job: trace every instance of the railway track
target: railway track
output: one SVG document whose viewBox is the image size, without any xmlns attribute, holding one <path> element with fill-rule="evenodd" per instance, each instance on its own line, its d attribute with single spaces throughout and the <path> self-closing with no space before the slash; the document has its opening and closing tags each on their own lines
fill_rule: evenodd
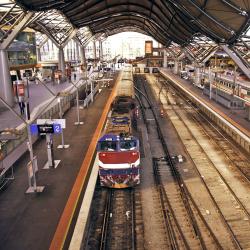
<svg viewBox="0 0 250 250">
<path fill-rule="evenodd" d="M 112 189 L 108 191 L 107 200 L 105 208 L 105 219 L 103 223 L 102 232 L 101 244 L 100 249 L 111 249 L 135 249 L 135 243 L 136 245 L 135 236 L 135 221 L 134 198 L 134 193 L 133 189 L 115 190 Z"/>
<path fill-rule="evenodd" d="M 212 153 L 210 145 L 212 141 L 212 137 L 206 138 L 208 135 L 208 129 L 204 131 L 202 120 L 197 118 L 198 114 L 197 110 L 194 110 L 192 106 L 185 102 L 181 96 L 177 96 L 177 92 L 173 91 L 167 93 L 168 98 L 167 103 L 170 103 L 171 107 L 172 108 L 166 107 L 166 111 L 170 119 L 178 131 L 179 135 L 185 146 L 187 151 L 195 164 L 201 180 L 205 186 L 218 211 L 220 214 L 224 224 L 231 236 L 232 241 L 236 249 L 248 249 L 250 246 L 248 235 L 250 228 L 249 205 L 245 200 L 245 204 L 240 200 L 231 187 L 228 179 L 224 178 L 220 171 L 222 171 L 223 163 L 220 156 L 216 158 Z M 220 144 L 217 144 L 217 151 Z M 216 143 L 219 143 L 217 137 Z M 229 157 L 227 160 L 232 160 Z M 227 166 L 224 167 L 226 170 Z"/>
<path fill-rule="evenodd" d="M 120 190 L 108 189 L 102 188 L 97 186 L 92 207 L 93 209 L 91 215 L 89 230 L 85 244 L 84 249 L 98 249 L 102 250 L 109 249 L 125 249 L 132 250 L 136 249 L 136 237 L 135 226 L 136 222 L 135 215 L 135 202 L 134 198 L 135 194 L 134 189 L 126 189 Z"/>
<path fill-rule="evenodd" d="M 205 115 L 201 113 L 199 109 L 189 101 L 187 99 L 184 95 L 177 90 L 171 85 L 176 97 L 177 96 L 182 99 L 175 102 L 181 108 L 185 109 L 186 111 L 192 118 L 200 127 L 204 132 L 218 148 L 218 150 L 221 150 L 228 160 L 230 165 L 232 165 L 238 169 L 242 173 L 242 177 L 247 179 L 250 184 L 250 158 L 247 152 L 242 153 L 242 149 L 238 148 L 235 144 L 231 139 L 224 135 L 223 131 L 211 122 L 209 118 Z M 169 88 L 169 85 L 166 86 Z"/>
<path fill-rule="evenodd" d="M 154 172 L 156 189 L 157 189 L 162 210 L 162 217 L 164 221 L 165 231 L 169 249 L 223 249 L 199 211 L 197 206 L 191 196 L 186 192 L 186 188 L 177 169 L 176 168 L 171 158 L 160 128 L 157 116 L 152 108 L 153 106 L 149 100 L 150 98 L 147 91 L 145 79 L 137 79 L 137 82 L 144 83 L 139 85 L 144 87 L 142 89 L 139 93 L 144 96 L 148 103 L 148 108 L 144 113 L 145 122 L 148 127 L 149 136 L 149 140 L 153 142 L 154 148 L 158 148 L 156 153 L 152 147 L 153 163 L 153 168 Z"/>
<path fill-rule="evenodd" d="M 190 187 L 190 183 L 186 183 L 170 154 L 162 130 L 162 126 L 157 114 L 159 111 L 155 104 L 152 94 L 144 78 L 138 80 L 140 89 L 138 93 L 143 119 L 147 129 L 147 140 L 150 141 L 152 168 L 154 179 L 153 188 L 157 197 L 154 201 L 159 209 L 159 226 L 162 230 L 164 239 L 157 247 L 146 245 L 148 249 L 249 249 L 248 239 L 249 219 L 248 208 L 241 201 L 220 172 L 215 166 L 214 161 L 209 158 L 209 150 L 203 148 L 207 142 L 199 140 L 205 136 L 210 137 L 210 144 L 214 143 L 218 147 L 219 143 L 213 142 L 211 137 L 216 130 L 202 127 L 205 118 L 199 118 L 199 112 L 188 103 L 184 102 L 182 97 L 178 96 L 174 90 L 165 91 L 158 86 L 154 86 L 156 95 L 162 90 L 162 96 L 167 93 L 167 99 L 163 104 L 170 119 L 176 128 L 181 131 L 178 136 L 182 141 L 194 164 L 197 177 L 206 192 L 217 214 L 214 218 L 220 218 L 213 223 L 209 214 L 211 210 L 205 215 Z M 97 187 L 90 225 L 90 229 L 83 249 L 144 249 L 146 240 L 143 234 L 143 226 L 144 220 L 141 216 L 142 210 L 141 204 L 136 205 L 140 188 L 124 190 L 110 190 Z M 219 230 L 213 227 L 216 223 L 226 231 L 219 235 Z M 140 229 L 137 221 L 140 217 Z"/>
</svg>

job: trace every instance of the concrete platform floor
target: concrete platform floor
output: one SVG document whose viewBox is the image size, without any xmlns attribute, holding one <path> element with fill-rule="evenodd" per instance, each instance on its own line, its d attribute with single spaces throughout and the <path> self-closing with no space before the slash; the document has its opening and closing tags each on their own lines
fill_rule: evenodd
<svg viewBox="0 0 250 250">
<path fill-rule="evenodd" d="M 70 148 L 66 149 L 57 149 L 56 147 L 61 141 L 60 135 L 54 137 L 54 147 L 55 159 L 60 159 L 61 162 L 57 169 L 41 170 L 47 159 L 46 145 L 44 139 L 39 140 L 34 146 L 34 152 L 38 159 L 39 172 L 38 173 L 38 185 L 45 185 L 45 189 L 43 193 L 37 194 L 25 194 L 28 185 L 26 165 L 29 160 L 29 156 L 27 152 L 14 166 L 14 170 L 15 180 L 10 183 L 6 189 L 0 192 L 0 249 L 8 250 L 15 249 L 32 249 L 41 250 L 48 249 L 58 223 L 60 217 L 66 203 L 75 179 L 95 130 L 102 112 L 102 109 L 112 89 L 103 89 L 95 98 L 94 103 L 90 105 L 88 109 L 80 110 L 80 118 L 84 121 L 84 125 L 77 126 L 73 125 L 76 120 L 76 108 L 70 109 L 65 115 L 68 126 L 65 131 L 65 144 L 70 144 Z"/>
<path fill-rule="evenodd" d="M 231 110 L 225 107 L 218 103 L 214 100 L 210 100 L 208 96 L 202 94 L 202 90 L 195 86 L 189 81 L 183 79 L 176 75 L 169 69 L 164 69 L 164 72 L 168 74 L 172 77 L 177 80 L 179 84 L 181 84 L 188 90 L 199 96 L 200 99 L 205 101 L 209 103 L 215 108 L 223 113 L 241 126 L 250 132 L 250 121 L 247 120 L 247 114 L 246 110 L 239 110 L 241 109 L 235 110 Z"/>
<path fill-rule="evenodd" d="M 30 111 L 31 112 L 37 106 L 42 103 L 48 99 L 53 97 L 49 91 L 40 83 L 36 84 L 35 82 L 29 85 L 30 99 L 29 97 Z M 0 131 L 5 129 L 6 128 L 15 128 L 22 123 L 21 119 L 17 118 L 10 110 L 3 109 L 5 110 L 0 110 Z M 47 82 L 46 84 L 55 94 L 68 88 L 72 86 L 68 81 L 67 82 L 60 84 L 52 84 L 52 82 Z M 16 103 L 14 107 L 13 107 L 15 111 L 19 114 L 20 114 L 20 109 L 18 103 Z M 25 118 L 25 115 L 23 115 L 23 118 Z"/>
</svg>

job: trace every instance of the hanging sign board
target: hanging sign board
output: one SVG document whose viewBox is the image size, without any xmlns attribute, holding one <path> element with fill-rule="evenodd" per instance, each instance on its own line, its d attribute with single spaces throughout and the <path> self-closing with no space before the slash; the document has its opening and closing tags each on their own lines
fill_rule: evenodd
<svg viewBox="0 0 250 250">
<path fill-rule="evenodd" d="M 54 129 L 53 124 L 45 124 L 41 125 L 37 125 L 38 131 L 39 134 L 42 135 L 48 134 L 52 134 L 54 133 Z"/>
<path fill-rule="evenodd" d="M 145 54 L 148 55 L 152 55 L 153 53 L 153 41 L 145 41 Z"/>
<path fill-rule="evenodd" d="M 54 73 L 55 79 L 59 79 L 62 75 L 62 71 L 60 70 L 56 70 Z"/>
<path fill-rule="evenodd" d="M 21 96 L 25 96 L 25 86 L 23 82 L 24 81 L 19 80 L 12 82 L 14 83 L 13 85 L 14 95 Z"/>
<path fill-rule="evenodd" d="M 65 129 L 66 127 L 66 120 L 64 119 L 37 119 L 37 123 L 38 125 L 47 124 L 60 124 L 62 129 Z"/>
<path fill-rule="evenodd" d="M 34 135 L 41 134 L 39 135 L 54 134 L 60 134 L 62 131 L 61 125 L 59 124 L 43 124 L 39 125 L 35 124 L 31 124 L 30 127 L 31 134 Z"/>
</svg>

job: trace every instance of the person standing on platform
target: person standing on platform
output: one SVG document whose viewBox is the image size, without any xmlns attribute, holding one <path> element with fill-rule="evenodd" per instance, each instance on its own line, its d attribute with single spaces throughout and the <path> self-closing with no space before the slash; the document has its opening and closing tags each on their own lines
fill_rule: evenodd
<svg viewBox="0 0 250 250">
<path fill-rule="evenodd" d="M 22 114 L 23 116 L 25 109 L 24 97 L 23 96 L 19 96 L 18 98 L 18 102 L 20 109 L 21 116 Z"/>
<path fill-rule="evenodd" d="M 76 73 L 74 73 L 73 77 L 74 75 L 74 81 L 76 81 Z"/>
</svg>

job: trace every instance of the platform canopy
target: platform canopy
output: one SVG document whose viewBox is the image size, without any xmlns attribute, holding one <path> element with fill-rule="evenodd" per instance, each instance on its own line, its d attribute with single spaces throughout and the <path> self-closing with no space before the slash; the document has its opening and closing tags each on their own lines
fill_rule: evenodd
<svg viewBox="0 0 250 250">
<path fill-rule="evenodd" d="M 164 45 L 169 45 L 172 41 L 181 45 L 185 45 L 189 43 L 195 35 L 200 34 L 204 35 L 217 42 L 222 43 L 233 44 L 237 39 L 247 28 L 250 22 L 250 0 L 150 0 L 86 0 L 17 0 L 16 2 L 26 10 L 39 11 L 45 11 L 53 9 L 57 9 L 64 14 L 73 27 L 78 29 L 82 27 L 88 26 L 93 34 L 100 33 L 105 33 L 110 35 L 124 31 L 136 31 L 150 35 L 160 42 Z"/>
</svg>

